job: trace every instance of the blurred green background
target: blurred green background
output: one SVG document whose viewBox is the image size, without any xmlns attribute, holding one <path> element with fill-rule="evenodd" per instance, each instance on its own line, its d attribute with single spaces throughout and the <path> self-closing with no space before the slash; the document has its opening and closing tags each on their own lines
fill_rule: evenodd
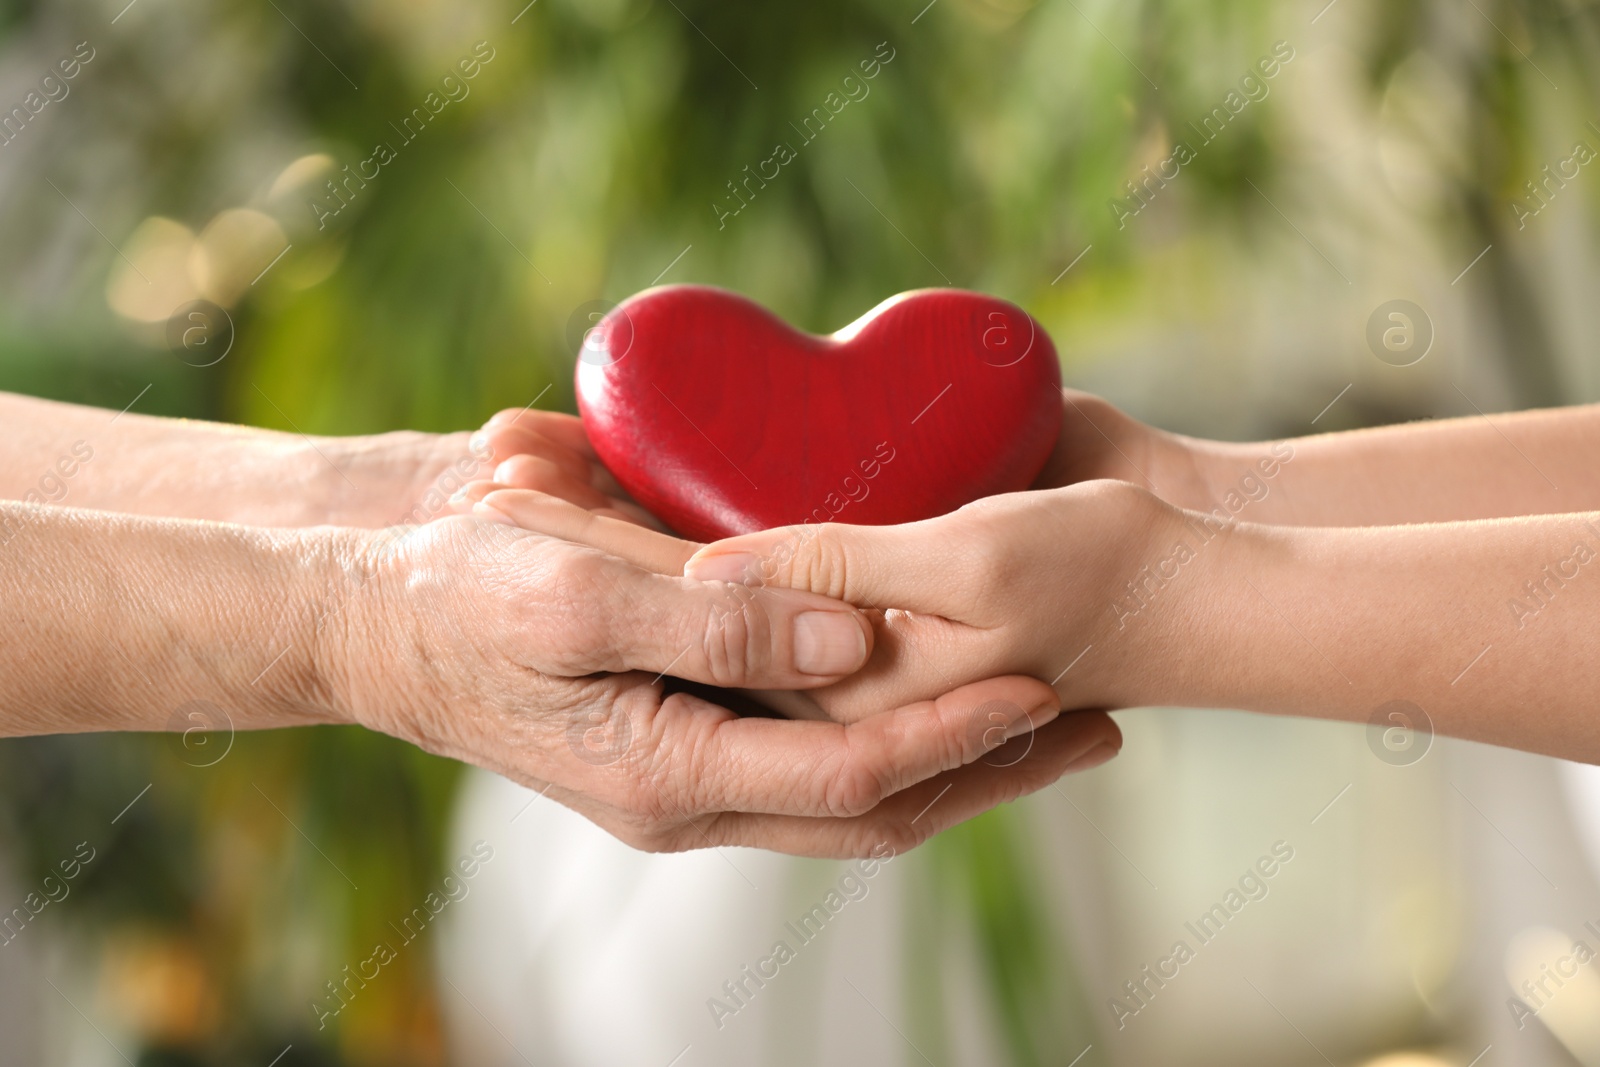
<svg viewBox="0 0 1600 1067">
<path fill-rule="evenodd" d="M 570 410 L 573 351 L 586 308 L 661 281 L 724 284 L 816 332 L 838 328 L 895 291 L 941 284 L 985 290 L 1021 303 L 1052 330 L 1069 378 L 1168 428 L 1236 439 L 1596 398 L 1595 179 L 1585 170 L 1535 199 L 1525 184 L 1600 137 L 1595 127 L 1600 17 L 1592 4 L 1554 0 L 1039 0 L 887 0 L 720 4 L 697 0 L 207 0 L 0 3 L 0 107 L 20 106 L 60 59 L 93 56 L 0 152 L 0 389 L 108 406 L 327 434 L 472 427 L 498 408 L 528 403 Z M 102 851 L 75 891 L 73 959 L 141 1043 L 141 1065 L 265 1062 L 292 1042 L 282 1063 L 437 1064 L 447 1055 L 428 956 L 414 953 L 321 1033 L 304 1005 L 439 879 L 458 769 L 375 735 L 326 729 L 256 736 L 37 739 L 0 744 L 0 804 L 13 879 L 27 886 L 86 836 Z M 1014 921 L 1041 890 L 1004 813 L 936 843 L 944 878 L 967 887 L 1015 1063 L 1062 1063 L 1105 1015 Z M 1378 361 L 1364 337 L 1372 309 L 1398 297 L 1423 307 L 1437 338 L 1428 359 L 1404 369 Z M 168 347 L 168 316 L 201 297 L 230 311 L 236 340 L 217 365 L 190 367 Z M 765 184 L 732 189 L 784 142 L 797 157 Z M 1170 181 L 1143 184 L 1182 139 L 1197 151 Z M 1191 127 L 1220 106 L 1229 121 L 1204 145 Z M 797 126 L 821 107 L 828 122 L 808 141 Z M 347 182 L 383 142 L 393 157 Z M 1037 1010 L 1044 987 L 1074 1006 Z M 1276 53 L 1274 76 L 1240 83 Z"/>
</svg>

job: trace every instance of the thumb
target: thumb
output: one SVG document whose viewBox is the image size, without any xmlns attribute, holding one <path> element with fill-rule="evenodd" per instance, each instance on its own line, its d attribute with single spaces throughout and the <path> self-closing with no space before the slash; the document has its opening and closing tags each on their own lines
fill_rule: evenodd
<svg viewBox="0 0 1600 1067">
<path fill-rule="evenodd" d="M 656 574 L 630 567 L 626 578 L 612 583 L 603 615 L 608 631 L 602 661 L 575 664 L 583 670 L 644 670 L 727 688 L 807 689 L 827 685 L 857 671 L 865 664 L 873 646 L 873 629 L 866 618 L 848 605 L 803 591 L 763 589 Z"/>
<path fill-rule="evenodd" d="M 874 527 L 827 523 L 784 527 L 726 539 L 701 548 L 685 563 L 684 577 L 705 581 L 716 580 L 752 586 L 804 590 L 864 607 L 897 608 L 934 614 L 955 612 L 975 590 L 970 588 L 975 571 L 969 539 L 957 535 L 949 517 L 896 526 Z"/>
</svg>

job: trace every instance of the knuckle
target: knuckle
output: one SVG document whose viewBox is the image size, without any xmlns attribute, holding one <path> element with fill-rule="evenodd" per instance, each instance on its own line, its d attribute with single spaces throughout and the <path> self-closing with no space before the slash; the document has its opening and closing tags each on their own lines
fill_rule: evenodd
<svg viewBox="0 0 1600 1067">
<path fill-rule="evenodd" d="M 633 783 L 627 800 L 629 811 L 640 821 L 663 831 L 689 822 L 704 807 L 696 784 L 706 780 L 705 742 L 692 735 L 667 749 L 655 748 L 648 759 L 636 764 Z"/>
<path fill-rule="evenodd" d="M 990 705 L 982 705 L 969 712 L 965 729 L 959 732 L 945 731 L 939 738 L 939 766 L 942 771 L 954 770 L 982 757 L 998 745 L 995 740 L 1004 733 L 1004 725 L 990 716 L 987 711 Z"/>
<path fill-rule="evenodd" d="M 708 834 L 706 827 L 695 824 L 695 810 L 670 802 L 662 786 L 647 782 L 632 792 L 621 812 L 621 832 L 616 834 L 634 849 L 650 853 L 676 853 L 709 846 L 716 843 Z"/>
<path fill-rule="evenodd" d="M 744 577 L 745 584 L 754 589 L 774 585 L 788 586 L 798 572 L 797 559 L 809 541 L 813 527 L 806 525 L 785 527 L 783 538 L 773 545 L 755 562 L 752 573 L 747 573 Z"/>
<path fill-rule="evenodd" d="M 768 627 L 764 615 L 757 606 L 752 591 L 739 586 L 729 586 L 726 597 L 705 614 L 700 636 L 703 663 L 712 684 L 727 688 L 743 687 L 757 673 L 764 662 Z"/>
<path fill-rule="evenodd" d="M 831 817 L 855 817 L 871 811 L 891 792 L 893 784 L 883 770 L 855 760 L 844 759 L 829 780 L 823 798 L 825 811 Z"/>
<path fill-rule="evenodd" d="M 1107 400 L 1095 394 L 1068 389 L 1069 409 L 1072 416 L 1090 423 L 1094 427 L 1110 427 L 1110 425 L 1128 421 L 1128 417 Z"/>
<path fill-rule="evenodd" d="M 846 544 L 838 524 L 826 523 L 819 526 L 802 558 L 806 569 L 803 578 L 803 588 L 835 598 L 842 598 L 849 587 L 850 568 Z"/>
<path fill-rule="evenodd" d="M 875 844 L 879 842 L 884 843 L 898 856 L 914 849 L 927 841 L 933 834 L 933 823 L 919 820 L 920 825 L 904 819 L 895 819 L 877 828 Z"/>
<path fill-rule="evenodd" d="M 1110 511 L 1115 518 L 1111 521 L 1127 521 L 1142 517 L 1148 518 L 1164 508 L 1157 497 L 1146 489 L 1128 482 L 1110 479 L 1098 479 L 1080 484 L 1071 488 L 1083 506 L 1100 511 Z"/>
<path fill-rule="evenodd" d="M 621 837 L 629 846 L 639 851 L 652 854 L 663 854 L 685 851 L 689 846 L 683 835 L 675 830 L 657 824 L 637 825 L 631 825 Z"/>
<path fill-rule="evenodd" d="M 787 529 L 788 536 L 771 549 L 759 565 L 756 585 L 776 584 L 781 587 L 799 589 L 839 598 L 846 588 L 845 546 L 838 524 L 809 522 Z"/>
<path fill-rule="evenodd" d="M 576 549 L 561 551 L 546 575 L 545 586 L 551 599 L 567 606 L 576 606 L 592 601 L 597 592 L 606 592 L 609 584 L 609 568 L 602 557 L 591 551 Z"/>
<path fill-rule="evenodd" d="M 552 643 L 551 651 L 559 665 L 589 670 L 619 667 L 612 645 L 607 605 L 612 600 L 614 589 L 611 568 L 596 554 L 586 551 L 561 551 L 551 560 L 540 583 L 544 629 Z"/>
<path fill-rule="evenodd" d="M 611 831 L 631 847 L 639 851 L 655 853 L 677 851 L 674 845 L 676 838 L 672 821 L 662 807 L 653 789 L 645 783 L 630 788 L 617 806 L 617 826 Z"/>
<path fill-rule="evenodd" d="M 1026 516 L 1013 514 L 1005 496 L 974 501 L 963 506 L 941 520 L 953 591 L 959 598 L 971 599 L 1018 577 L 1021 554 L 1010 531 L 1020 522 L 1028 521 Z"/>
<path fill-rule="evenodd" d="M 977 591 L 988 594 L 1015 588 L 1029 579 L 1030 563 L 1026 556 L 1008 535 L 1002 531 L 984 526 L 967 539 L 967 561 L 963 568 L 968 582 Z"/>
<path fill-rule="evenodd" d="M 1145 492 L 1130 483 L 1112 479 L 1097 479 L 1079 484 L 1078 492 L 1086 502 L 1112 507 L 1128 506 L 1135 498 L 1144 496 Z"/>
</svg>

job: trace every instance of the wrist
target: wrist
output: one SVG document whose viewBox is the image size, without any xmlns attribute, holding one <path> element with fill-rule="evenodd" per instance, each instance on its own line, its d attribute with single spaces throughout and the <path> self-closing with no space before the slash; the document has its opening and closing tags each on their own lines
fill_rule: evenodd
<svg viewBox="0 0 1600 1067">
<path fill-rule="evenodd" d="M 353 533 L 332 528 L 280 530 L 166 520 L 132 520 L 138 531 L 130 535 L 113 516 L 103 542 L 104 571 L 115 585 L 110 618 L 93 636 L 125 633 L 133 637 L 131 652 L 114 658 L 103 677 L 110 688 L 110 705 L 152 717 L 144 726 L 124 722 L 120 728 L 166 728 L 170 711 L 194 699 L 216 704 L 239 730 L 347 721 L 334 700 L 325 663 L 324 617 L 337 616 L 343 560 L 353 555 Z M 128 667 L 154 690 L 141 701 L 117 672 Z"/>
<path fill-rule="evenodd" d="M 1313 677 L 1326 684 L 1328 666 L 1315 647 L 1306 643 L 1318 602 L 1327 599 L 1329 581 L 1316 566 L 1322 551 L 1316 539 L 1323 531 L 1226 520 L 1223 508 L 1207 512 L 1185 508 L 1168 537 L 1173 543 L 1166 556 L 1182 555 L 1185 561 L 1164 592 L 1166 603 L 1151 613 L 1131 643 L 1133 669 L 1124 671 L 1118 706 L 1176 706 L 1233 708 L 1262 711 L 1286 710 L 1274 704 Z"/>
<path fill-rule="evenodd" d="M 279 530 L 168 520 L 135 520 L 125 525 L 112 517 L 99 523 L 101 568 L 112 588 L 106 622 L 89 636 L 128 634 L 132 649 L 111 659 L 101 676 L 111 709 L 148 720 L 143 724 L 123 723 L 120 728 L 164 729 L 171 711 L 194 699 L 216 704 L 235 728 L 248 729 L 337 721 L 318 662 L 314 607 L 327 599 L 338 530 Z M 134 677 L 152 687 L 142 698 L 119 672 L 131 668 Z"/>
<path fill-rule="evenodd" d="M 306 665 L 311 688 L 318 693 L 329 717 L 337 721 L 371 726 L 375 687 L 374 665 L 387 663 L 393 669 L 395 648 L 387 647 L 383 587 L 390 585 L 403 557 L 403 539 L 408 531 L 397 527 L 371 531 L 342 527 L 325 527 L 310 533 L 324 541 L 316 595 L 305 604 L 301 625 L 308 635 L 307 646 L 311 651 Z"/>
<path fill-rule="evenodd" d="M 168 729 L 175 711 L 197 700 L 216 707 L 234 728 L 250 729 L 337 720 L 317 660 L 317 636 L 310 606 L 325 600 L 339 531 L 278 531 L 53 508 L 1 504 L 7 538 L 0 566 L 0 679 L 5 682 L 0 716 L 5 734 Z"/>
<path fill-rule="evenodd" d="M 1153 695 L 1167 687 L 1151 675 L 1162 670 L 1177 646 L 1170 632 L 1175 617 L 1186 610 L 1178 596 L 1199 584 L 1195 573 L 1206 552 L 1200 534 L 1188 527 L 1199 515 L 1178 508 L 1148 490 L 1123 481 L 1104 479 L 1052 491 L 1059 524 L 1077 533 L 1065 579 L 1056 596 L 1046 599 L 1019 587 L 1017 598 L 1037 602 L 1044 614 L 1023 622 L 1034 657 L 1019 668 L 1057 686 L 1068 706 L 1080 708 L 1121 708 L 1160 703 Z M 1060 566 L 1051 523 L 1041 514 L 1025 526 L 1044 534 L 1042 570 L 1049 571 Z"/>
<path fill-rule="evenodd" d="M 228 712 L 239 729 L 349 721 L 334 697 L 328 665 L 327 635 L 341 611 L 347 561 L 357 555 L 357 533 L 329 527 L 284 530 L 159 521 L 150 524 L 159 540 L 144 610 L 135 607 L 128 625 L 140 619 L 147 644 L 133 659 L 157 665 L 172 693 L 213 701 Z M 136 606 L 142 602 L 136 589 L 127 601 Z"/>
<path fill-rule="evenodd" d="M 1282 474 L 1295 457 L 1294 444 L 1288 440 L 1236 443 L 1167 435 L 1175 440 L 1167 454 L 1179 457 L 1168 461 L 1171 469 L 1183 471 L 1173 479 L 1186 487 L 1182 498 L 1170 501 L 1183 508 L 1212 515 L 1220 521 L 1277 524 L 1282 518 L 1282 505 L 1287 501 Z"/>
<path fill-rule="evenodd" d="M 325 599 L 311 612 L 316 630 L 315 675 L 335 718 L 394 736 L 432 753 L 463 756 L 462 728 L 472 729 L 462 710 L 479 698 L 494 699 L 479 690 L 483 680 L 468 667 L 484 650 L 472 633 L 504 634 L 516 626 L 484 622 L 482 605 L 460 599 L 473 563 L 463 529 L 477 529 L 476 521 L 460 517 L 416 527 L 392 527 L 379 531 L 340 530 L 328 560 Z M 515 537 L 510 531 L 494 525 L 492 530 Z"/>
<path fill-rule="evenodd" d="M 251 573 L 259 610 L 283 636 L 267 654 L 282 657 L 249 681 L 250 689 L 262 689 L 263 713 L 295 721 L 340 724 L 356 722 L 342 682 L 344 665 L 352 655 L 352 623 L 371 572 L 366 565 L 373 533 L 330 525 L 300 529 L 251 531 L 256 561 Z"/>
<path fill-rule="evenodd" d="M 1098 559 L 1085 559 L 1080 573 L 1100 576 L 1098 593 L 1084 606 L 1097 622 L 1083 630 L 1082 664 L 1071 668 L 1079 677 L 1072 700 L 1077 706 L 1113 708 L 1143 706 L 1160 703 L 1156 695 L 1167 687 L 1159 676 L 1168 666 L 1174 644 L 1169 633 L 1175 620 L 1186 611 L 1184 593 L 1192 594 L 1201 582 L 1196 572 L 1206 553 L 1203 532 L 1189 527 L 1199 515 L 1182 509 L 1149 491 L 1115 482 L 1105 482 L 1106 492 L 1114 507 L 1113 515 L 1086 520 L 1108 534 Z M 1070 661 L 1079 652 L 1062 648 Z"/>
<path fill-rule="evenodd" d="M 445 434 L 399 431 L 374 435 L 308 440 L 297 463 L 310 481 L 317 512 L 313 522 L 370 529 L 396 525 L 418 525 L 446 513 L 449 496 L 470 480 L 490 477 L 495 460 L 486 444 L 475 442 L 468 431 Z"/>
</svg>

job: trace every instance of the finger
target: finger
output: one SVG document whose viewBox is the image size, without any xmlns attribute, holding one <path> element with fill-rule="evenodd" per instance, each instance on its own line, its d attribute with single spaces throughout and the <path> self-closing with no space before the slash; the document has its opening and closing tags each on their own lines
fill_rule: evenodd
<svg viewBox="0 0 1600 1067">
<path fill-rule="evenodd" d="M 499 511 L 483 506 L 480 502 L 490 493 L 501 491 L 522 492 L 512 487 L 488 480 L 468 482 L 449 499 L 448 504 L 453 514 L 471 514 L 481 519 L 502 520 L 509 525 L 522 525 Z M 609 501 L 609 506 L 587 509 L 585 513 L 636 526 L 643 525 L 632 511 L 636 509 L 622 510 L 627 506 L 615 501 Z M 675 565 L 674 573 L 682 568 L 680 562 Z"/>
<path fill-rule="evenodd" d="M 554 467 L 576 482 L 591 488 L 600 488 L 597 484 L 597 472 L 604 470 L 597 463 L 572 450 L 560 446 L 540 436 L 515 429 L 494 431 L 489 438 L 498 466 L 502 467 L 519 459 L 536 458 L 543 463 Z"/>
<path fill-rule="evenodd" d="M 661 533 L 671 533 L 668 527 L 645 509 L 627 498 L 611 497 L 608 508 L 598 509 L 599 513 L 609 514 L 639 526 Z"/>
<path fill-rule="evenodd" d="M 557 496 L 531 490 L 511 489 L 492 483 L 473 483 L 462 491 L 475 494 L 480 484 L 488 491 L 477 495 L 474 501 L 507 515 L 523 528 L 592 547 L 627 560 L 643 568 L 665 575 L 681 575 L 684 564 L 701 545 L 640 527 L 631 520 L 606 515 L 601 511 L 587 510 Z"/>
<path fill-rule="evenodd" d="M 555 464 L 572 477 L 587 484 L 592 484 L 593 471 L 599 467 L 595 461 L 572 449 L 565 447 L 529 430 L 516 427 L 505 427 L 484 432 L 494 459 L 501 463 L 517 456 L 534 455 Z"/>
<path fill-rule="evenodd" d="M 614 556 L 581 546 L 566 544 L 563 558 L 553 567 L 549 560 L 550 538 L 527 537 L 530 568 L 514 563 L 514 570 L 541 575 L 533 590 L 542 604 L 529 608 L 545 615 L 555 613 L 570 621 L 540 648 L 542 668 L 571 678 L 597 672 L 645 671 L 728 688 L 808 689 L 832 683 L 862 667 L 871 651 L 872 637 L 870 622 L 850 605 L 805 592 L 785 589 L 754 590 L 654 573 Z"/>
<path fill-rule="evenodd" d="M 1018 672 L 1020 668 L 1006 641 L 997 641 L 986 631 L 933 614 L 913 613 L 893 609 L 882 612 L 866 612 L 874 627 L 874 651 L 868 666 L 835 684 L 810 695 L 830 720 L 850 723 L 901 705 L 930 698 L 980 680 Z"/>
<path fill-rule="evenodd" d="M 484 426 L 485 431 L 514 427 L 530 431 L 566 448 L 570 449 L 591 460 L 599 460 L 580 418 L 563 413 L 524 408 L 502 410 L 491 416 Z"/>
<path fill-rule="evenodd" d="M 969 535 L 969 527 L 958 514 L 899 526 L 876 527 L 827 524 L 779 528 L 718 541 L 700 550 L 687 564 L 683 573 L 691 578 L 807 590 L 862 606 L 903 608 L 953 616 L 980 596 L 992 559 L 980 540 Z"/>
<path fill-rule="evenodd" d="M 486 444 L 490 455 L 503 460 L 522 454 L 538 455 L 557 464 L 573 477 L 610 495 L 627 498 L 625 491 L 595 455 L 586 438 L 574 436 L 562 423 L 541 432 L 525 419 L 520 422 L 490 423 L 474 440 L 481 447 Z M 543 417 L 555 417 L 548 413 L 538 413 Z M 570 416 L 558 416 L 569 421 Z"/>
<path fill-rule="evenodd" d="M 494 472 L 494 480 L 505 485 L 525 489 L 533 489 L 560 497 L 585 508 L 610 506 L 610 498 L 583 478 L 575 477 L 559 464 L 540 456 L 522 454 L 510 457 L 499 463 Z"/>
<path fill-rule="evenodd" d="M 797 855 L 834 858 L 869 857 L 884 859 L 909 851 L 937 834 L 989 810 L 1052 785 L 1064 774 L 1089 770 L 1104 763 L 1119 753 L 1122 741 L 1117 725 L 1102 711 L 1070 713 L 984 758 L 924 781 L 891 796 L 866 813 L 849 818 L 809 818 L 790 815 L 726 812 L 707 819 L 692 820 L 674 834 L 673 847 L 750 846 Z M 1031 743 L 1018 758 L 1007 755 L 1009 749 L 1030 739 Z"/>
<path fill-rule="evenodd" d="M 456 513 L 470 513 L 476 504 L 490 493 L 507 487 L 491 480 L 481 479 L 466 483 L 450 497 L 448 503 Z"/>
<path fill-rule="evenodd" d="M 612 498 L 614 507 L 637 518 L 643 525 L 665 530 L 664 526 L 635 502 L 599 458 L 580 419 L 560 413 L 531 411 L 524 409 L 508 409 L 495 414 L 481 433 L 490 441 L 493 455 L 508 457 L 520 451 L 517 440 L 497 435 L 516 431 L 529 433 L 579 459 L 587 465 L 587 472 L 574 470 L 569 472 Z M 526 488 L 541 488 L 534 484 Z"/>
<path fill-rule="evenodd" d="M 566 464 L 555 464 L 555 471 L 546 458 L 523 454 L 510 457 L 497 466 L 495 478 L 509 487 L 537 490 L 564 497 L 589 509 L 615 512 L 638 525 L 664 531 L 664 526 L 623 492 L 607 472 L 596 463 L 588 473 L 576 476 Z"/>
<path fill-rule="evenodd" d="M 751 718 L 710 721 L 692 699 L 668 699 L 657 714 L 658 752 L 668 762 L 682 752 L 684 763 L 668 763 L 663 788 L 688 814 L 737 811 L 812 817 L 854 817 L 870 811 L 887 798 L 929 778 L 964 765 L 995 751 L 1009 734 L 1025 733 L 1054 719 L 1060 712 L 1059 698 L 1050 687 L 1033 678 L 1014 676 L 973 683 L 931 700 L 906 705 L 847 725 Z"/>
</svg>

